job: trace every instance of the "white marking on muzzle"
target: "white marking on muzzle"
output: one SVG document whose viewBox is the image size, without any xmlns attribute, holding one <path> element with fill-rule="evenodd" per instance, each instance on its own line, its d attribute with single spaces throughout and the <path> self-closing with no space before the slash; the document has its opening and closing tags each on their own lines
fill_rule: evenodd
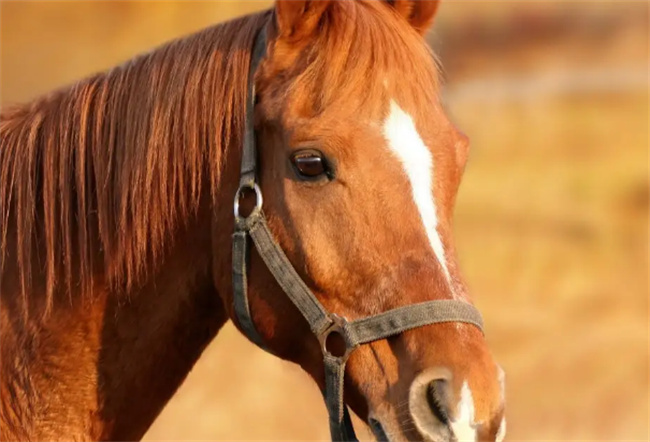
<svg viewBox="0 0 650 442">
<path fill-rule="evenodd" d="M 501 422 L 496 435 L 495 441 L 497 442 L 501 442 L 504 440 L 506 433 L 506 421 L 505 417 L 504 417 Z"/>
<path fill-rule="evenodd" d="M 420 136 L 410 115 L 403 111 L 395 101 L 391 100 L 390 107 L 390 112 L 384 123 L 384 135 L 391 150 L 400 160 L 410 181 L 413 196 L 431 246 L 444 271 L 447 281 L 451 284 L 451 280 L 446 261 L 444 248 L 437 230 L 437 221 L 436 208 L 433 195 L 433 161 L 431 153 Z"/>
<path fill-rule="evenodd" d="M 498 370 L 498 379 L 500 386 L 500 390 L 501 400 L 505 403 L 505 372 L 501 366 L 497 366 Z M 504 440 L 506 433 L 506 420 L 504 416 L 497 431 L 496 438 L 496 442 L 501 442 Z"/>
<path fill-rule="evenodd" d="M 464 382 L 461 388 L 461 395 L 459 403 L 458 403 L 456 416 L 450 424 L 450 426 L 458 442 L 475 442 L 477 438 L 477 433 L 474 420 L 474 406 L 472 394 L 466 381 Z"/>
</svg>

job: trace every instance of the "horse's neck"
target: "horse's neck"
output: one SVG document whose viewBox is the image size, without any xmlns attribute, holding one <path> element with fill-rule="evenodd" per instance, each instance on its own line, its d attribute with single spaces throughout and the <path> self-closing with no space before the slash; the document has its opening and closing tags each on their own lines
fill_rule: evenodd
<svg viewBox="0 0 650 442">
<path fill-rule="evenodd" d="M 84 306 L 79 298 L 70 306 L 56 307 L 48 319 L 37 325 L 28 327 L 14 319 L 20 315 L 4 302 L 1 309 L 2 361 L 0 423 L 0 439 L 129 439 L 140 438 L 185 377 L 203 350 L 226 320 L 226 314 L 210 275 L 210 232 L 209 217 L 204 217 L 203 226 L 192 225 L 179 237 L 161 265 L 141 287 L 126 296 L 105 291 Z"/>
</svg>

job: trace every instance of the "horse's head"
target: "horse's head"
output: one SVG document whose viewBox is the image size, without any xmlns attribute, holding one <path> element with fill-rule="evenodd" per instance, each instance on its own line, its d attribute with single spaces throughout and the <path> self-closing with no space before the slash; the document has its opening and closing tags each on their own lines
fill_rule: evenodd
<svg viewBox="0 0 650 442">
<path fill-rule="evenodd" d="M 268 51 L 256 75 L 257 94 L 256 121 L 260 160 L 260 180 L 264 198 L 264 210 L 273 233 L 297 271 L 327 309 L 349 319 L 362 318 L 402 306 L 438 299 L 468 299 L 457 263 L 452 235 L 453 205 L 468 153 L 468 140 L 446 117 L 438 96 L 438 77 L 435 61 L 422 36 L 432 21 L 438 3 L 429 1 L 352 2 L 298 1 L 289 0 L 276 3 L 274 21 L 268 30 Z M 361 417 L 380 424 L 390 438 L 436 440 L 496 440 L 504 434 L 503 374 L 490 355 L 484 336 L 476 326 L 459 323 L 441 323 L 418 328 L 360 348 L 351 355 L 346 373 L 346 400 Z M 322 352 L 304 320 L 254 253 L 249 272 L 251 309 L 258 330 L 268 348 L 282 357 L 298 363 L 323 385 Z"/>
</svg>

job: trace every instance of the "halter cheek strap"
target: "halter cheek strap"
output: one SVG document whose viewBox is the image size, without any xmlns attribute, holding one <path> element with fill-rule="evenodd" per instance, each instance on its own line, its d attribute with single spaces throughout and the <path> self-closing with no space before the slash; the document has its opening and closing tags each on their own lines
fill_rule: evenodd
<svg viewBox="0 0 650 442">
<path fill-rule="evenodd" d="M 390 337 L 411 329 L 431 324 L 445 322 L 462 322 L 472 324 L 482 330 L 483 325 L 481 316 L 477 309 L 468 303 L 457 300 L 437 300 L 401 307 L 377 315 L 350 321 L 326 310 L 300 277 L 283 251 L 274 239 L 264 217 L 262 192 L 256 182 L 257 162 L 253 117 L 255 101 L 254 74 L 265 54 L 266 42 L 266 32 L 264 27 L 256 38 L 250 67 L 244 139 L 239 189 L 235 196 L 235 231 L 233 235 L 232 270 L 234 296 L 234 309 L 238 324 L 245 335 L 261 348 L 265 347 L 251 317 L 247 289 L 247 264 L 251 238 L 258 253 L 280 286 L 308 323 L 311 330 L 320 343 L 323 354 L 325 381 L 324 399 L 328 410 L 331 436 L 333 441 L 357 441 L 348 411 L 343 399 L 345 365 L 351 353 L 360 345 Z M 239 201 L 244 191 L 255 192 L 256 204 L 250 215 L 244 217 L 239 214 Z M 345 352 L 341 355 L 333 355 L 326 346 L 328 335 L 336 333 L 345 341 Z"/>
</svg>

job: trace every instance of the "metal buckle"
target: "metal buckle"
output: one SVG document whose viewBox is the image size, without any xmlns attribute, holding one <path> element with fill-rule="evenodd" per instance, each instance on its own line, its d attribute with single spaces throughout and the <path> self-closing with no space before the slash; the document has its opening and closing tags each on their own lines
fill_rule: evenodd
<svg viewBox="0 0 650 442">
<path fill-rule="evenodd" d="M 349 332 L 347 319 L 332 313 L 328 315 L 332 323 L 322 332 L 317 337 L 323 354 L 336 358 L 343 362 L 347 361 L 350 355 L 357 345 L 351 342 Z M 342 355 L 338 356 L 330 352 L 330 351 L 327 347 L 327 342 L 328 338 L 333 332 L 341 336 L 345 344 L 345 351 Z"/>
<path fill-rule="evenodd" d="M 236 220 L 244 220 L 260 212 L 262 208 L 263 200 L 262 193 L 260 188 L 255 182 L 243 184 L 237 189 L 234 200 L 234 215 Z M 239 214 L 240 200 L 245 190 L 250 190 L 254 191 L 256 200 L 255 207 L 248 216 L 244 217 Z"/>
</svg>

